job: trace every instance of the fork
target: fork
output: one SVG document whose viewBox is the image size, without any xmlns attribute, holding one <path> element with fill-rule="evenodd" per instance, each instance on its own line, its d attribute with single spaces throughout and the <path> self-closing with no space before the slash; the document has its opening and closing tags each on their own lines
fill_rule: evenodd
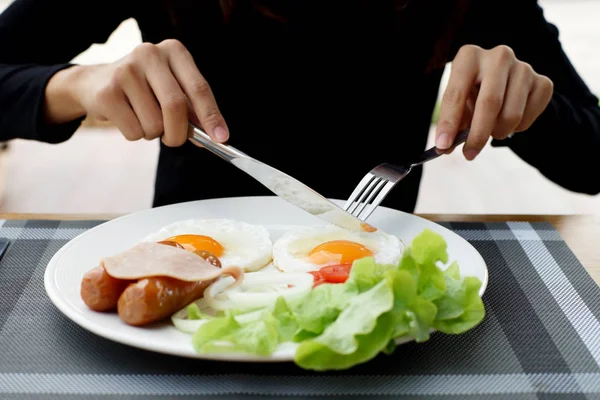
<svg viewBox="0 0 600 400">
<path fill-rule="evenodd" d="M 420 155 L 417 159 L 410 163 L 401 165 L 386 163 L 381 164 L 377 166 L 364 176 L 352 193 L 344 205 L 343 209 L 364 222 L 379 205 L 393 188 L 410 173 L 413 168 L 435 159 L 446 152 L 433 147 Z M 457 135 L 451 147 L 452 149 L 465 142 L 471 129 L 465 129 Z"/>
</svg>

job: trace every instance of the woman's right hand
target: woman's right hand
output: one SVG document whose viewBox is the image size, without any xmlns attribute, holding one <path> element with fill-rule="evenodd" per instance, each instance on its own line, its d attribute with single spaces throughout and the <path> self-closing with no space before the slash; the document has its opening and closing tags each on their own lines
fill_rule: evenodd
<svg viewBox="0 0 600 400">
<path fill-rule="evenodd" d="M 153 139 L 160 137 L 165 145 L 174 147 L 183 145 L 188 137 L 188 121 L 192 121 L 200 125 L 215 142 L 226 142 L 229 136 L 228 129 L 224 119 L 220 112 L 210 86 L 197 68 L 191 54 L 178 40 L 166 40 L 156 45 L 144 43 L 136 47 L 130 54 L 115 62 L 108 64 L 76 67 L 61 71 L 51 79 L 46 90 L 46 110 L 47 119 L 57 121 L 56 115 L 61 106 L 52 104 L 52 95 L 67 90 L 70 96 L 54 96 L 58 98 L 70 97 L 86 115 L 113 122 L 128 140 Z"/>
</svg>

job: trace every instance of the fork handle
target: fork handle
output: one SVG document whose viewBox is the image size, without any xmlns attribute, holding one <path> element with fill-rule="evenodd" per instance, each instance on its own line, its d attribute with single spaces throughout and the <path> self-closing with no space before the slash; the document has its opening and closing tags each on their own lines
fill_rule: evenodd
<svg viewBox="0 0 600 400">
<path fill-rule="evenodd" d="M 422 153 L 421 155 L 412 165 L 412 167 L 420 165 L 432 160 L 444 154 L 447 150 L 440 150 L 435 146 Z M 452 149 L 466 141 L 470 132 L 470 129 L 466 129 L 459 132 L 456 137 L 450 149 Z"/>
<path fill-rule="evenodd" d="M 237 158 L 247 157 L 244 153 L 231 146 L 215 142 L 201 129 L 189 121 L 189 133 L 188 135 L 190 140 L 195 143 L 201 145 L 214 154 L 229 162 Z"/>
</svg>

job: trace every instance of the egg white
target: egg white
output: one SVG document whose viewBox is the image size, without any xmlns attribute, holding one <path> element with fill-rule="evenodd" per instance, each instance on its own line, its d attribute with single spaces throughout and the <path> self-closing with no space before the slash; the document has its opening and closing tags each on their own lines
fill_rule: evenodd
<svg viewBox="0 0 600 400">
<path fill-rule="evenodd" d="M 273 245 L 273 265 L 282 272 L 307 272 L 317 270 L 322 267 L 336 262 L 331 262 L 323 264 L 315 264 L 308 258 L 311 250 L 323 243 L 335 240 L 346 240 L 359 243 L 371 250 L 374 254 L 375 261 L 380 264 L 398 264 L 405 248 L 399 238 L 379 230 L 375 232 L 355 232 L 332 226 L 310 226 L 296 229 L 286 232 Z"/>
<path fill-rule="evenodd" d="M 270 263 L 272 259 L 272 243 L 269 232 L 264 226 L 254 225 L 241 221 L 229 219 L 190 219 L 173 223 L 164 227 L 157 232 L 150 235 L 142 240 L 146 242 L 158 242 L 177 235 L 191 234 L 208 236 L 214 239 L 223 247 L 224 251 L 219 259 L 223 267 L 233 266 L 243 268 L 246 272 L 258 270 Z"/>
</svg>

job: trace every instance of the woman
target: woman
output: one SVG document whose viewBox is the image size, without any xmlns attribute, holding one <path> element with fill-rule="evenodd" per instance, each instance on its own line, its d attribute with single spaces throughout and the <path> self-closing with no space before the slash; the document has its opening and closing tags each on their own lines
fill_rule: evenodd
<svg viewBox="0 0 600 400">
<path fill-rule="evenodd" d="M 187 140 L 187 118 L 201 124 L 215 141 L 225 142 L 297 178 L 328 197 L 346 199 L 362 176 L 378 163 L 407 161 L 424 150 L 433 107 L 445 63 L 453 60 L 452 72 L 442 105 L 436 145 L 446 150 L 459 129 L 471 125 L 472 132 L 462 151 L 468 160 L 473 160 L 492 136 L 495 144 L 507 146 L 551 180 L 567 189 L 587 193 L 600 193 L 600 181 L 588 174 L 599 167 L 596 154 L 600 149 L 600 112 L 597 99 L 580 79 L 561 48 L 556 29 L 546 21 L 535 0 L 480 1 L 476 0 L 340 0 L 330 1 L 308 0 L 107 0 L 89 5 L 77 0 L 16 0 L 0 17 L 0 139 L 24 138 L 54 143 L 68 140 L 86 114 L 113 121 L 128 140 L 162 138 L 155 190 L 154 206 L 205 198 L 271 194 L 256 181 Z M 68 61 L 94 43 L 103 42 L 124 19 L 135 17 L 146 42 L 115 63 L 92 66 L 71 66 Z M 415 206 L 421 174 L 419 168 L 388 196 L 384 205 L 411 212 Z"/>
</svg>

